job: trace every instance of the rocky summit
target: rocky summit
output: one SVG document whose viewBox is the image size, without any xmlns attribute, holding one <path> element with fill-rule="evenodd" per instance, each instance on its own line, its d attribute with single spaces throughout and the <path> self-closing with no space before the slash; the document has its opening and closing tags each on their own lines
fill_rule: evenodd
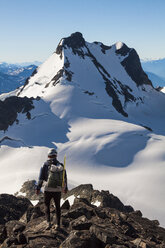
<svg viewBox="0 0 165 248">
<path fill-rule="evenodd" d="M 56 219 L 55 218 L 55 209 L 52 202 L 51 209 L 51 217 L 52 227 L 50 230 L 46 230 L 46 222 L 44 212 L 44 205 L 42 197 L 36 206 L 27 203 L 29 200 L 25 198 L 17 198 L 10 195 L 0 195 L 0 210 L 1 220 L 0 231 L 0 238 L 1 248 L 9 247 L 32 248 L 50 248 L 54 247 L 65 248 L 134 248 L 165 248 L 165 229 L 159 226 L 159 222 L 156 220 L 150 220 L 143 217 L 141 211 L 136 211 L 130 206 L 126 206 L 115 196 L 107 191 L 102 191 L 94 190 L 91 184 L 86 185 L 81 185 L 69 191 L 67 194 L 63 196 L 61 210 L 62 208 L 61 227 L 59 230 L 55 230 Z M 15 206 L 23 202 L 24 201 L 27 208 L 20 207 L 22 216 L 18 215 L 13 216 L 14 206 Z M 3 205 L 5 201 L 6 215 L 8 216 L 4 216 Z M 10 206 L 12 201 L 13 207 Z"/>
</svg>

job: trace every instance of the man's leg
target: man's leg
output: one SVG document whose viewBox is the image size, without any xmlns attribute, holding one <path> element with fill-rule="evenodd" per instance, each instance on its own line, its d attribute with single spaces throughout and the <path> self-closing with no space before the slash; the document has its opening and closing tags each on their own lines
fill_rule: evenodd
<svg viewBox="0 0 165 248">
<path fill-rule="evenodd" d="M 60 204 L 61 196 L 61 192 L 54 192 L 54 198 L 53 196 L 56 208 L 56 214 L 57 224 L 60 228 L 60 224 L 61 212 Z"/>
<path fill-rule="evenodd" d="M 45 213 L 47 222 L 50 222 L 50 203 L 52 196 L 51 192 L 45 191 L 44 193 L 44 197 L 45 209 Z"/>
</svg>

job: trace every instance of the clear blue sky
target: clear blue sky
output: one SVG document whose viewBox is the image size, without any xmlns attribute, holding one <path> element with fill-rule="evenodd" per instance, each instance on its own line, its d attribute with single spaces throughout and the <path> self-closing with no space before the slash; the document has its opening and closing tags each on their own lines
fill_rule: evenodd
<svg viewBox="0 0 165 248">
<path fill-rule="evenodd" d="M 78 31 L 82 33 L 86 41 L 92 42 L 95 41 L 100 41 L 107 45 L 111 45 L 119 41 L 126 43 L 130 47 L 135 48 L 141 58 L 161 58 L 165 57 L 165 0 L 0 0 L 0 61 L 13 62 L 21 62 L 38 60 L 43 61 L 52 54 L 56 48 L 61 38 L 69 36 L 73 32 Z"/>
</svg>

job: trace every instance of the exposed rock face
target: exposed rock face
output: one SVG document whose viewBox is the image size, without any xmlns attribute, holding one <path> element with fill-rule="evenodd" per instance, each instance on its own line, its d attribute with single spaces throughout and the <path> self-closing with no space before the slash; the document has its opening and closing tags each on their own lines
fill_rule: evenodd
<svg viewBox="0 0 165 248">
<path fill-rule="evenodd" d="M 101 43 L 100 47 L 102 48 L 102 51 L 105 55 L 106 51 L 107 50 L 111 49 L 111 46 L 107 46 L 102 43 Z"/>
<path fill-rule="evenodd" d="M 106 86 L 105 89 L 107 93 L 112 99 L 112 104 L 117 111 L 123 115 L 123 116 L 128 117 L 128 115 L 124 110 L 118 96 L 114 85 L 110 75 L 105 69 L 97 60 L 95 57 L 90 51 L 86 45 L 86 48 L 88 52 L 88 56 L 92 58 L 92 61 L 96 67 L 98 71 L 101 75 L 103 79 Z"/>
<path fill-rule="evenodd" d="M 85 41 L 81 33 L 80 32 L 76 32 L 72 34 L 70 34 L 72 35 L 66 38 L 64 38 L 64 44 L 63 42 L 64 47 L 66 45 L 71 48 L 73 49 L 73 53 L 75 49 L 81 48 L 85 46 Z"/>
<path fill-rule="evenodd" d="M 130 49 L 127 45 L 123 43 L 122 47 L 120 49 L 116 50 L 116 54 L 118 54 L 124 56 L 129 55 L 129 52 L 133 49 Z"/>
<path fill-rule="evenodd" d="M 124 67 L 128 74 L 137 85 L 138 86 L 147 84 L 152 86 L 153 87 L 152 83 L 149 79 L 147 75 L 143 70 L 141 65 L 139 57 L 137 53 L 134 49 L 130 49 L 128 57 L 125 58 L 121 63 Z"/>
<path fill-rule="evenodd" d="M 140 59 L 135 49 L 130 48 L 124 44 L 123 45 L 120 49 L 116 50 L 116 54 L 118 54 L 122 56 L 126 56 L 126 57 L 121 63 L 124 67 L 128 74 L 137 85 L 138 86 L 147 84 L 152 86 L 153 87 L 152 83 L 149 79 L 147 75 L 143 70 L 141 64 Z"/>
<path fill-rule="evenodd" d="M 62 48 L 67 49 L 67 47 L 72 49 L 72 52 L 76 55 L 77 53 L 80 57 L 84 58 L 84 53 L 81 48 L 83 48 L 85 45 L 85 40 L 80 32 L 76 32 L 72 34 L 70 34 L 72 35 L 66 38 L 63 38 L 62 42 L 61 40 L 56 50 L 56 53 L 60 55 L 60 58 L 62 58 Z"/>
<path fill-rule="evenodd" d="M 93 190 L 92 185 L 81 185 L 65 194 L 66 201 L 62 208 L 61 227 L 58 231 L 54 229 L 56 221 L 55 218 L 55 210 L 53 206 L 51 206 L 52 223 L 53 225 L 51 230 L 46 230 L 46 223 L 44 213 L 44 204 L 42 199 L 35 207 L 30 206 L 24 216 L 19 221 L 17 220 L 8 221 L 5 225 L 0 225 L 0 239 L 1 247 L 22 247 L 32 248 L 41 247 L 50 248 L 54 247 L 67 248 L 138 248 L 161 248 L 165 247 L 165 229 L 159 227 L 158 221 L 152 221 L 142 217 L 141 211 L 134 211 L 133 208 L 124 206 L 118 198 L 106 191 L 101 191 Z M 67 200 L 69 196 L 75 196 L 74 203 L 70 206 Z M 93 205 L 97 202 L 100 202 L 100 206 Z"/>
<path fill-rule="evenodd" d="M 12 96 L 7 98 L 3 101 L 0 100 L 0 130 L 7 130 L 8 126 L 12 125 L 16 120 L 17 122 L 17 114 L 22 112 L 22 113 L 26 114 L 27 118 L 29 119 L 31 118 L 30 111 L 31 110 L 34 108 L 33 103 L 33 98 L 23 97 L 23 98 L 15 96 Z"/>
<path fill-rule="evenodd" d="M 0 224 L 3 224 L 7 222 L 8 221 L 13 220 L 17 220 L 23 215 L 30 205 L 32 205 L 30 201 L 26 198 L 16 197 L 12 195 L 5 194 L 1 194 L 0 197 Z"/>
</svg>

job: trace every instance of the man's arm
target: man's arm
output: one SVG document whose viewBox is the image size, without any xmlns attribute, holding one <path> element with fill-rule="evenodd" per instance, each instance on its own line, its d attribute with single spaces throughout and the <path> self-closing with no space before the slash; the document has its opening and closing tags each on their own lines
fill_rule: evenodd
<svg viewBox="0 0 165 248">
<path fill-rule="evenodd" d="M 46 182 L 47 178 L 47 167 L 45 163 L 42 168 L 41 166 L 39 177 L 38 183 L 36 188 L 37 192 L 38 194 L 42 186 L 44 179 Z"/>
</svg>

